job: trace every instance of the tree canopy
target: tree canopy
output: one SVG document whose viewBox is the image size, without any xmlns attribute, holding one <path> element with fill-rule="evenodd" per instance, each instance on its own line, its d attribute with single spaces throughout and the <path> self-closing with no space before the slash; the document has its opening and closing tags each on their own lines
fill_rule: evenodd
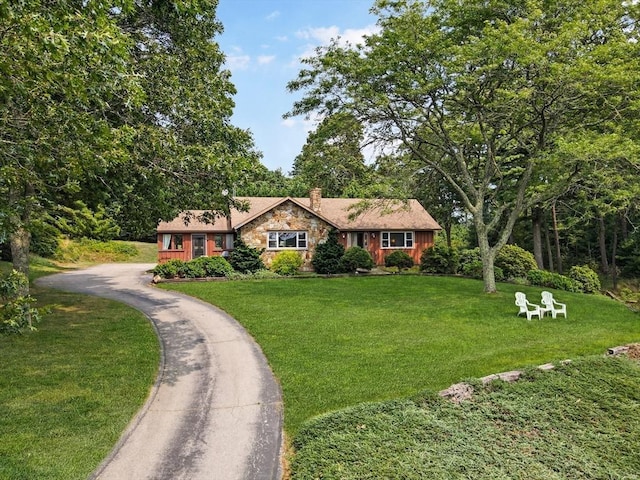
<svg viewBox="0 0 640 480">
<path fill-rule="evenodd" d="M 327 116 L 346 111 L 365 126 L 367 136 L 388 148 L 404 149 L 447 182 L 473 219 L 482 256 L 485 291 L 496 291 L 493 263 L 498 250 L 506 243 L 518 218 L 527 208 L 559 195 L 590 159 L 573 152 L 572 146 L 590 139 L 598 144 L 618 138 L 616 157 L 631 158 L 636 150 L 637 127 L 633 119 L 637 110 L 640 81 L 637 4 L 615 0 L 576 1 L 572 0 L 472 0 L 461 2 L 454 0 L 378 0 L 372 10 L 379 16 L 379 33 L 369 36 L 362 45 L 343 47 L 336 42 L 316 52 L 288 89 L 305 93 L 290 115 L 317 113 Z"/>
<path fill-rule="evenodd" d="M 0 5 L 1 30 L 0 35 L 0 143 L 0 221 L 3 235 L 10 239 L 14 267 L 26 273 L 32 217 L 59 204 L 70 206 L 80 200 L 93 210 L 104 208 L 130 236 L 154 230 L 158 220 L 172 218 L 180 209 L 199 208 L 223 215 L 234 201 L 228 194 L 236 184 L 240 186 L 259 159 L 250 134 L 231 125 L 234 88 L 223 65 L 224 57 L 213 38 L 223 30 L 215 15 L 217 0 L 168 2 L 159 0 L 141 2 L 133 0 L 81 2 L 74 0 L 52 2 L 33 0 L 26 2 L 5 2 Z"/>
</svg>

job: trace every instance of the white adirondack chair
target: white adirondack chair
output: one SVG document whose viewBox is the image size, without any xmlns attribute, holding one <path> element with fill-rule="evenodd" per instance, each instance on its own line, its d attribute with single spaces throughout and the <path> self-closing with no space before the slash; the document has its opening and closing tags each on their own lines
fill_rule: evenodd
<svg viewBox="0 0 640 480">
<path fill-rule="evenodd" d="M 566 319 L 567 317 L 566 304 L 557 302 L 553 297 L 553 293 L 546 291 L 542 291 L 542 298 L 541 302 L 545 311 L 549 311 L 554 319 L 556 318 L 558 314 L 563 314 Z"/>
<path fill-rule="evenodd" d="M 520 309 L 517 315 L 526 314 L 527 320 L 531 320 L 532 316 L 537 316 L 540 320 L 542 317 L 542 310 L 540 306 L 536 304 L 531 303 L 527 300 L 526 295 L 522 292 L 515 292 L 515 303 Z"/>
</svg>

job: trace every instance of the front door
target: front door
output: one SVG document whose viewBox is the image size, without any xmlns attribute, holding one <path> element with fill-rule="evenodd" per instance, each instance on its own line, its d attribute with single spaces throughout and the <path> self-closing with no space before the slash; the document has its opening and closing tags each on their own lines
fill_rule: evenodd
<svg viewBox="0 0 640 480">
<path fill-rule="evenodd" d="M 206 234 L 192 234 L 192 258 L 197 258 L 206 255 Z"/>
<path fill-rule="evenodd" d="M 362 232 L 350 232 L 350 239 L 349 246 L 357 246 L 362 248 L 367 249 L 368 245 L 368 233 Z"/>
</svg>

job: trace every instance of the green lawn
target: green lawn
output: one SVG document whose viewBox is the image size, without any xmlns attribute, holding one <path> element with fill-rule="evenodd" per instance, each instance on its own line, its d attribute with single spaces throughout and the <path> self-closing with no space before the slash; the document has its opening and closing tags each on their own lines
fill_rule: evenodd
<svg viewBox="0 0 640 480">
<path fill-rule="evenodd" d="M 436 391 L 464 379 L 585 355 L 602 353 L 609 347 L 640 340 L 640 317 L 609 298 L 555 291 L 556 300 L 568 303 L 569 318 L 534 320 L 530 322 L 516 315 L 514 292 L 522 289 L 531 300 L 539 301 L 541 289 L 505 284 L 499 284 L 500 293 L 489 295 L 483 293 L 481 281 L 460 278 L 417 276 L 380 276 L 376 277 L 228 282 L 165 284 L 164 288 L 179 290 L 219 306 L 240 321 L 260 344 L 282 386 L 285 404 L 285 425 L 288 433 L 294 435 L 305 421 L 316 415 L 355 404 L 410 396 L 426 389 Z"/>
<path fill-rule="evenodd" d="M 13 336 L 0 336 L 0 363 L 2 367 L 0 384 L 0 480 L 56 480 L 85 479 L 95 469 L 111 450 L 127 425 L 146 399 L 156 376 L 159 363 L 159 345 L 152 326 L 143 314 L 120 303 L 92 297 L 32 287 L 31 294 L 50 311 L 43 314 L 37 331 Z M 55 263 L 34 257 L 31 264 L 31 279 L 61 270 Z M 0 261 L 0 272 L 10 270 L 10 264 Z"/>
</svg>

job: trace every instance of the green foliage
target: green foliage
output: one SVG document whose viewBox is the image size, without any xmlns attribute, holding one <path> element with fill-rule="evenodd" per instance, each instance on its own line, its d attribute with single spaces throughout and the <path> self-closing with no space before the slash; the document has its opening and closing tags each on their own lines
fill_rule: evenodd
<svg viewBox="0 0 640 480">
<path fill-rule="evenodd" d="M 495 266 L 501 268 L 506 279 L 522 278 L 526 278 L 527 274 L 530 270 L 537 269 L 537 265 L 533 254 L 516 245 L 511 244 L 507 244 L 500 249 L 495 260 Z"/>
<path fill-rule="evenodd" d="M 532 206 L 544 203 L 579 180 L 586 161 L 609 174 L 622 158 L 637 159 L 638 145 L 635 106 L 640 100 L 640 45 L 634 25 L 638 18 L 638 4 L 616 0 L 572 1 L 532 2 L 429 0 L 392 1 L 378 0 L 371 11 L 378 16 L 378 31 L 356 46 L 334 42 L 307 58 L 296 79 L 288 83 L 288 90 L 302 93 L 289 115 L 351 115 L 382 144 L 393 145 L 397 163 L 407 151 L 413 162 L 410 172 L 438 172 L 437 180 L 450 183 L 445 193 L 451 214 L 457 201 L 472 217 L 479 245 L 486 245 L 482 252 L 486 266 L 510 236 L 516 219 Z M 489 275 L 483 279 L 486 292 L 495 292 L 495 280 Z M 635 168 L 629 168 L 625 185 L 633 185 Z"/>
<path fill-rule="evenodd" d="M 75 201 L 73 208 L 64 206 L 58 206 L 56 210 L 55 227 L 63 234 L 72 239 L 79 239 L 84 238 L 98 240 L 104 242 L 117 238 L 120 233 L 120 227 L 116 224 L 114 220 L 108 217 L 103 206 L 100 204 L 95 212 L 88 208 L 84 202 L 80 201 Z"/>
<path fill-rule="evenodd" d="M 54 227 L 45 221 L 37 220 L 31 224 L 31 240 L 30 251 L 35 254 L 45 258 L 53 258 L 55 255 L 59 245 L 60 237 L 60 232 Z"/>
<path fill-rule="evenodd" d="M 303 260 L 300 254 L 295 251 L 281 251 L 274 258 L 271 265 L 271 270 L 279 275 L 286 276 L 291 276 L 297 274 L 300 268 L 303 264 Z"/>
<path fill-rule="evenodd" d="M 572 292 L 576 292 L 580 291 L 580 287 L 572 279 L 562 275 L 544 270 L 532 269 L 527 274 L 527 278 L 531 285 L 557 289 Z"/>
<path fill-rule="evenodd" d="M 343 245 L 338 242 L 337 232 L 330 232 L 326 241 L 317 245 L 313 256 L 311 262 L 316 273 L 323 274 L 335 274 L 343 272 L 340 261 L 346 251 Z"/>
<path fill-rule="evenodd" d="M 163 263 L 156 265 L 152 271 L 152 273 L 166 279 L 169 279 L 184 276 L 186 262 L 182 260 L 178 259 L 171 259 Z"/>
<path fill-rule="evenodd" d="M 420 270 L 426 273 L 449 274 L 453 274 L 457 273 L 459 266 L 459 256 L 455 248 L 450 248 L 444 244 L 437 244 L 422 251 L 421 257 Z"/>
<path fill-rule="evenodd" d="M 7 275 L 0 275 L 0 334 L 12 334 L 21 333 L 26 329 L 34 330 L 33 325 L 39 321 L 39 311 L 31 305 L 35 304 L 35 299 L 24 293 L 28 291 L 28 278 L 23 274 L 14 270 Z"/>
<path fill-rule="evenodd" d="M 373 259 L 367 250 L 357 246 L 352 246 L 346 250 L 340 261 L 342 271 L 347 272 L 354 272 L 360 269 L 370 270 L 376 266 Z"/>
<path fill-rule="evenodd" d="M 266 268 L 261 258 L 262 250 L 247 245 L 241 239 L 237 239 L 234 243 L 234 248 L 230 254 L 229 261 L 234 270 L 243 273 L 252 273 Z"/>
<path fill-rule="evenodd" d="M 597 273 L 588 266 L 572 266 L 569 272 L 568 277 L 573 280 L 580 290 L 585 293 L 595 293 L 599 292 L 601 285 L 600 280 Z"/>
<path fill-rule="evenodd" d="M 61 262 L 82 263 L 103 263 L 124 261 L 139 254 L 136 246 L 130 243 L 118 241 L 101 242 L 101 241 L 83 238 L 77 241 L 64 240 L 60 242 L 59 247 L 55 254 L 54 259 Z"/>
<path fill-rule="evenodd" d="M 473 399 L 467 404 L 457 405 L 429 391 L 413 398 L 363 404 L 324 414 L 309 421 L 292 440 L 296 453 L 291 466 L 291 479 L 339 478 L 345 480 L 371 478 L 400 479 L 455 479 L 472 478 L 495 479 L 570 479 L 635 478 L 638 470 L 637 452 L 640 447 L 640 415 L 636 407 L 638 399 L 637 385 L 640 380 L 638 363 L 624 358 L 592 356 L 579 359 L 548 372 L 527 370 L 520 381 L 513 383 L 495 381 L 484 386 L 479 379 L 468 382 L 474 385 Z"/>
<path fill-rule="evenodd" d="M 310 132 L 300 155 L 295 158 L 292 175 L 312 187 L 322 188 L 323 194 L 328 197 L 360 196 L 358 191 L 367 185 L 370 172 L 364 161 L 364 157 L 361 151 L 361 145 L 363 141 L 363 126 L 350 114 L 336 114 L 323 119 L 315 131 Z"/>
<path fill-rule="evenodd" d="M 225 276 L 230 280 L 252 280 L 271 279 L 280 278 L 280 275 L 270 270 L 266 269 L 262 269 L 254 272 L 244 273 L 233 271 Z"/>
<path fill-rule="evenodd" d="M 399 250 L 387 255 L 384 259 L 386 267 L 396 267 L 401 270 L 410 268 L 414 266 L 414 261 L 412 257 L 404 251 Z"/>
</svg>

